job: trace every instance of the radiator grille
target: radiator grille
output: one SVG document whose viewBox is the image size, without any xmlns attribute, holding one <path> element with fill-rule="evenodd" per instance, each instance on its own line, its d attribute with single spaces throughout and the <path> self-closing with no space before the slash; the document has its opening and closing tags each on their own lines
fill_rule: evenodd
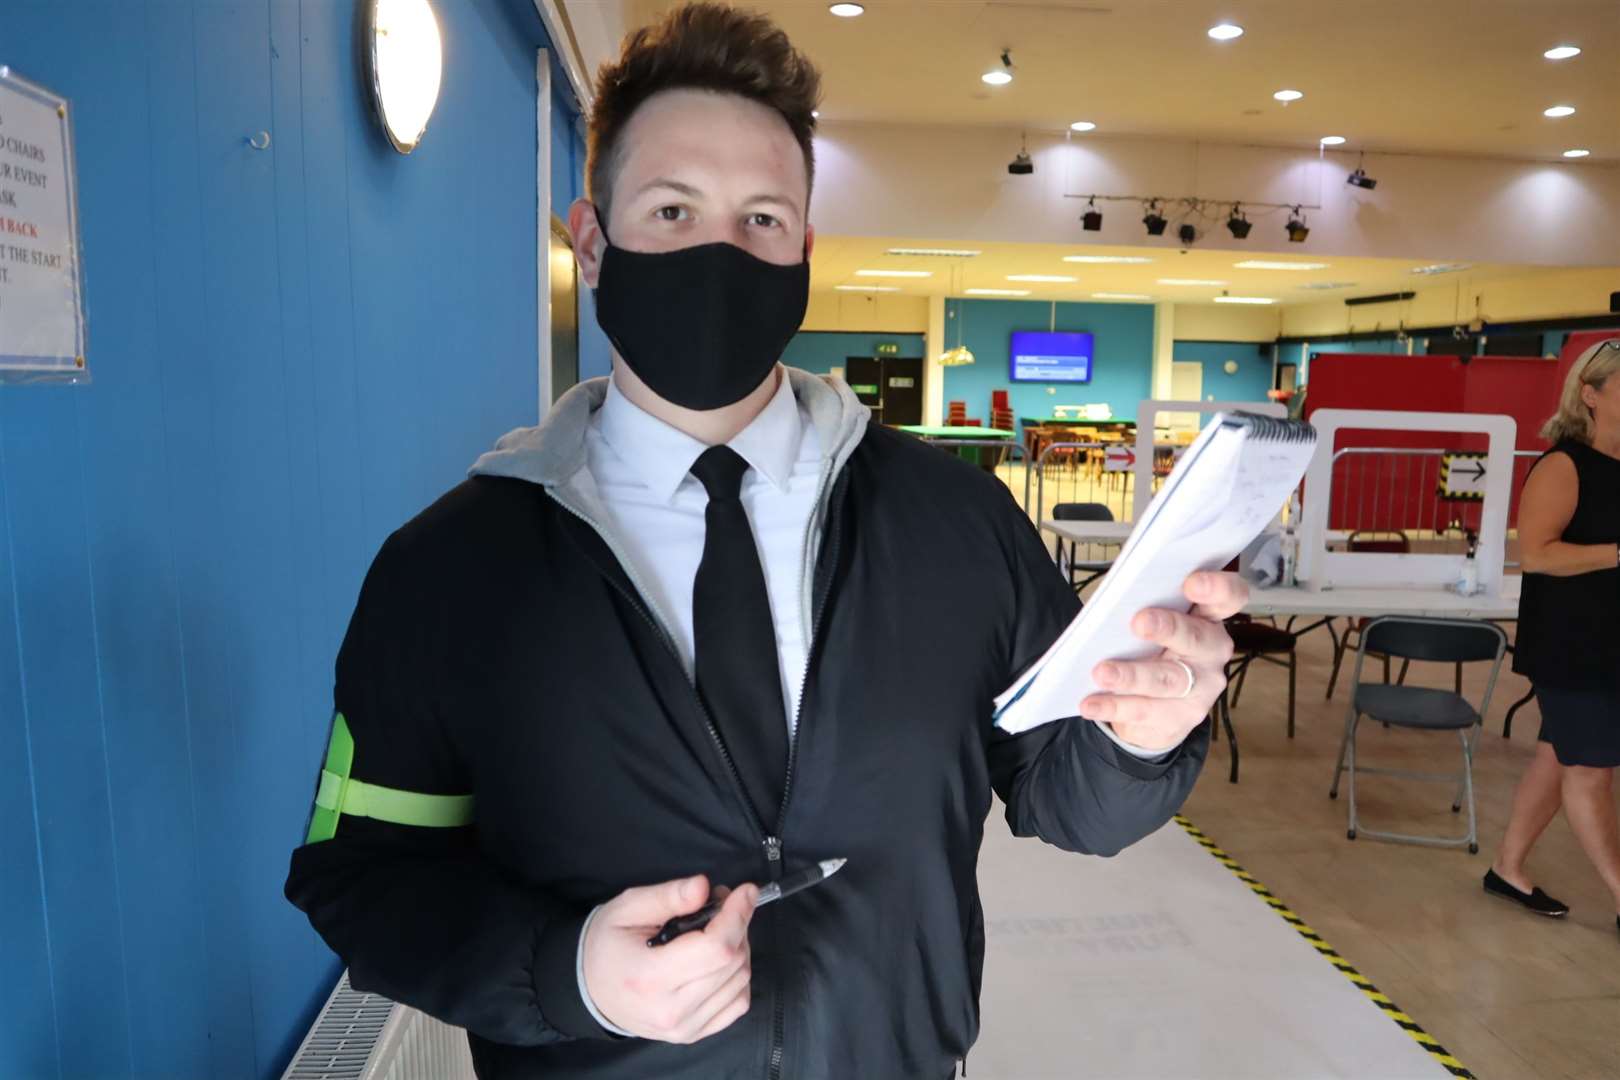
<svg viewBox="0 0 1620 1080">
<path fill-rule="evenodd" d="M 285 1072 L 281 1080 L 476 1080 L 464 1031 L 382 996 L 352 989 L 346 969 Z"/>
</svg>

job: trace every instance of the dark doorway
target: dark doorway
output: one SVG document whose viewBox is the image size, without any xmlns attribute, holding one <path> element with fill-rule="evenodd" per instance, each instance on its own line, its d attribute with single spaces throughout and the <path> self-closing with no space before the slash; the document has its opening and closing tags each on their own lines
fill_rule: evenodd
<svg viewBox="0 0 1620 1080">
<path fill-rule="evenodd" d="M 847 357 L 844 377 L 861 402 L 871 408 L 877 422 L 893 426 L 921 425 L 923 410 L 923 362 L 921 358 L 873 357 Z"/>
</svg>

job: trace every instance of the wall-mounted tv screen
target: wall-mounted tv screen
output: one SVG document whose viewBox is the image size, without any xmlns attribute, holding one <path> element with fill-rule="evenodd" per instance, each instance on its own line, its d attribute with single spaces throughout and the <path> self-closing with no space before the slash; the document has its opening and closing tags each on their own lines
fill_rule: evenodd
<svg viewBox="0 0 1620 1080">
<path fill-rule="evenodd" d="M 1091 379 L 1094 350 L 1094 334 L 1087 332 L 1061 332 L 1013 331 L 1010 342 L 1010 365 L 1012 381 L 1088 383 Z"/>
</svg>

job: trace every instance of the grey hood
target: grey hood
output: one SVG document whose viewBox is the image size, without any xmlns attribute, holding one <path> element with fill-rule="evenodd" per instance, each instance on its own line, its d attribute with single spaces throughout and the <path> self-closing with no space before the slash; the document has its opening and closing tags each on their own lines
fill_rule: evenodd
<svg viewBox="0 0 1620 1080">
<path fill-rule="evenodd" d="M 494 449 L 479 456 L 467 475 L 487 475 L 523 479 L 553 489 L 566 484 L 586 466 L 586 433 L 591 415 L 603 405 L 608 387 L 608 377 L 599 377 L 582 382 L 563 394 L 538 426 L 516 429 L 499 438 Z M 806 408 L 819 437 L 824 464 L 830 463 L 835 475 L 859 443 L 871 415 L 844 381 L 829 379 L 783 365 L 797 400 Z"/>
</svg>

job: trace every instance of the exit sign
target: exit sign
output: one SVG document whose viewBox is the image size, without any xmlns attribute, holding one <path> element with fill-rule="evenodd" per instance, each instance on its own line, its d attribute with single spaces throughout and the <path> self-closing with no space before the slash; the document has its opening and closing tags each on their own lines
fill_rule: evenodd
<svg viewBox="0 0 1620 1080">
<path fill-rule="evenodd" d="M 898 355 L 899 349 L 898 343 L 878 343 L 875 347 L 875 353 L 880 356 L 889 355 L 889 356 Z"/>
</svg>

